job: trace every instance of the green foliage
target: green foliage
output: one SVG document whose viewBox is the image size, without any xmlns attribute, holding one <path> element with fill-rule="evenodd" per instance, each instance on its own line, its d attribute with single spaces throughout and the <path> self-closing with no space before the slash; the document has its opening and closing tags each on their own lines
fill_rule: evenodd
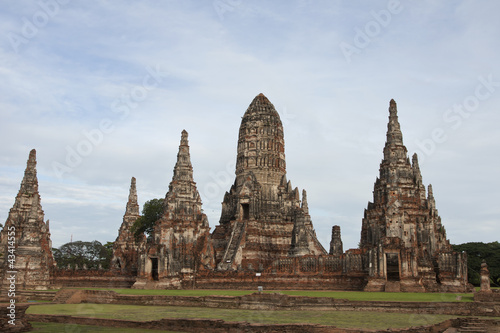
<svg viewBox="0 0 500 333">
<path fill-rule="evenodd" d="M 76 265 L 81 269 L 85 264 L 88 269 L 98 269 L 100 264 L 103 269 L 109 269 L 111 257 L 112 257 L 112 249 L 113 243 L 109 241 L 106 245 L 102 245 L 99 241 L 96 240 L 91 242 L 87 242 L 79 241 L 67 243 L 58 248 L 53 248 L 53 254 L 59 268 L 63 269 L 70 265 L 73 269 Z"/>
<path fill-rule="evenodd" d="M 465 251 L 468 255 L 468 281 L 476 286 L 480 285 L 480 274 L 479 274 L 482 261 L 485 260 L 488 265 L 488 268 L 492 281 L 500 285 L 500 243 L 498 242 L 487 243 L 477 242 L 468 243 L 457 245 L 453 245 L 453 249 L 460 252 Z"/>
<path fill-rule="evenodd" d="M 159 220 L 163 213 L 163 209 L 164 199 L 153 199 L 146 202 L 143 207 L 142 214 L 135 222 L 132 226 L 131 231 L 133 233 L 137 241 L 145 232 L 148 237 L 152 235 L 156 221 Z"/>
</svg>

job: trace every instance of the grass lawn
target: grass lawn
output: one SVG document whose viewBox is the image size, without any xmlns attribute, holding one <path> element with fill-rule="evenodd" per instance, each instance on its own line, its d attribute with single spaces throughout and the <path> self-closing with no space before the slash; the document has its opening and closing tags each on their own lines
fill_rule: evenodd
<svg viewBox="0 0 500 333">
<path fill-rule="evenodd" d="M 117 319 L 140 321 L 158 320 L 164 318 L 187 318 L 220 319 L 227 321 L 245 321 L 255 323 L 305 323 L 331 325 L 343 328 L 371 328 L 376 329 L 399 328 L 434 324 L 457 316 L 443 315 L 413 314 L 404 314 L 358 311 L 263 311 L 205 308 L 119 305 L 83 304 L 55 304 L 53 305 L 38 305 L 32 306 L 26 311 L 30 314 L 54 314 Z"/>
<path fill-rule="evenodd" d="M 353 300 L 354 301 L 393 301 L 416 302 L 453 302 L 457 301 L 457 296 L 461 296 L 461 301 L 465 302 L 469 302 L 473 301 L 473 293 L 462 293 L 458 294 L 452 293 L 397 293 L 375 292 L 349 291 L 315 291 L 293 290 L 287 290 L 285 291 L 264 291 L 267 293 L 279 292 L 287 295 L 317 297 L 328 297 Z M 126 289 L 104 289 L 114 291 L 120 294 L 135 295 L 156 295 L 179 296 L 202 296 L 215 295 L 240 296 L 254 293 L 257 291 L 249 290 L 156 290 Z"/>
<path fill-rule="evenodd" d="M 110 332 L 121 333 L 119 332 L 128 333 L 146 332 L 150 332 L 177 333 L 170 331 L 150 330 L 138 329 L 116 328 L 85 325 L 67 324 L 57 323 L 47 323 L 31 322 L 31 324 L 34 328 L 32 332 L 45 333 L 60 333 L 77 332 L 81 333 L 90 332 Z"/>
</svg>

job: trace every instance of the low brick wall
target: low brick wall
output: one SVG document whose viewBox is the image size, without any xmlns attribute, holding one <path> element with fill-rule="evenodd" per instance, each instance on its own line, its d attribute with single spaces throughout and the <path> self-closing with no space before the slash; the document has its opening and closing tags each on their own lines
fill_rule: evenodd
<svg viewBox="0 0 500 333">
<path fill-rule="evenodd" d="M 485 302 L 496 302 L 500 303 L 500 290 L 496 289 L 492 290 L 490 291 L 492 292 L 478 292 L 474 293 L 474 301 Z"/>
<path fill-rule="evenodd" d="M 15 303 L 15 308 L 9 309 L 10 303 L 0 303 L 0 332 L 12 333 L 23 332 L 27 332 L 32 330 L 32 326 L 28 321 L 25 313 L 30 304 L 23 303 Z M 8 322 L 14 319 L 11 323 Z"/>
<path fill-rule="evenodd" d="M 189 281 L 189 285 L 183 285 L 183 289 L 218 289 L 257 290 L 257 286 L 262 286 L 266 290 L 331 290 L 354 291 L 362 291 L 367 283 L 365 276 L 332 274 L 304 274 L 298 275 L 276 274 L 264 273 L 259 277 L 252 273 L 214 272 L 210 272 L 196 277 L 195 281 Z"/>
<path fill-rule="evenodd" d="M 29 320 L 33 322 L 43 322 L 66 323 L 85 325 L 108 326 L 106 327 L 163 330 L 200 333 L 198 332 L 213 333 L 226 332 L 230 333 L 253 332 L 261 333 L 274 332 L 279 333 L 283 332 L 296 333 L 305 333 L 309 332 L 314 333 L 351 333 L 362 332 L 358 330 L 351 330 L 337 329 L 333 327 L 319 325 L 297 324 L 270 325 L 262 324 L 251 324 L 247 322 L 226 322 L 222 320 L 198 319 L 163 319 L 156 321 L 148 321 L 142 322 L 122 320 L 76 317 L 60 315 L 32 315 L 27 315 Z"/>
<path fill-rule="evenodd" d="M 16 294 L 20 295 L 22 297 L 26 300 L 29 301 L 33 300 L 42 301 L 52 301 L 56 295 L 56 291 L 43 291 L 25 290 L 21 290 L 23 291 L 18 291 Z"/>
<path fill-rule="evenodd" d="M 78 299 L 85 303 L 144 305 L 171 306 L 200 307 L 257 310 L 311 310 L 326 311 L 330 310 L 345 311 L 368 311 L 425 314 L 439 314 L 469 316 L 485 316 L 500 317 L 500 303 L 469 302 L 393 302 L 371 301 L 351 301 L 343 299 L 337 299 L 326 297 L 314 297 L 292 296 L 280 294 L 254 294 L 242 296 L 204 296 L 200 297 L 180 296 L 158 296 L 124 295 L 118 294 L 112 291 L 86 290 L 81 290 Z"/>
<path fill-rule="evenodd" d="M 111 288 L 129 288 L 136 282 L 136 277 L 132 276 L 124 276 L 116 274 L 110 271 L 94 270 L 59 270 L 54 273 L 52 283 L 53 287 L 57 289 L 64 287 Z"/>
<path fill-rule="evenodd" d="M 100 326 L 120 328 L 128 328 L 162 330 L 171 330 L 183 332 L 192 332 L 217 333 L 221 332 L 234 333 L 250 332 L 263 333 L 359 333 L 367 332 L 376 333 L 386 333 L 390 332 L 399 333 L 432 333 L 443 332 L 450 328 L 460 328 L 467 327 L 470 322 L 478 323 L 489 332 L 498 332 L 500 325 L 500 321 L 496 320 L 480 320 L 473 318 L 463 318 L 451 319 L 434 325 L 397 329 L 376 330 L 368 329 L 346 329 L 314 324 L 260 324 L 244 322 L 227 322 L 222 320 L 200 319 L 163 319 L 155 321 L 146 321 L 142 322 L 122 320 L 93 318 L 76 317 L 61 315 L 43 315 L 27 314 L 27 319 L 32 322 L 45 322 Z"/>
</svg>

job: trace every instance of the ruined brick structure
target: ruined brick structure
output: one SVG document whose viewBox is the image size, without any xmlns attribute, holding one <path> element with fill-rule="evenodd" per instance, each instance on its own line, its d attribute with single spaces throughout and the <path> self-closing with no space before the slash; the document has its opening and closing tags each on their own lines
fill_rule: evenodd
<svg viewBox="0 0 500 333">
<path fill-rule="evenodd" d="M 186 131 L 183 132 L 173 179 L 166 197 L 164 215 L 156 224 L 152 244 L 141 244 L 137 288 L 146 287 L 149 281 L 159 280 L 149 287 L 247 288 L 262 285 L 273 288 L 409 291 L 465 291 L 467 270 L 465 253 L 453 252 L 438 214 L 430 184 L 427 195 L 415 154 L 410 164 L 402 138 L 395 101 L 391 101 L 386 147 L 374 191 L 374 202 L 369 204 L 362 222 L 361 248 L 344 251 L 339 226 L 333 226 L 329 254 L 316 238 L 309 211 L 306 191 L 302 191 L 302 201 L 298 190 L 287 180 L 283 128 L 278 113 L 266 97 L 260 94 L 253 100 L 243 116 L 239 132 L 235 183 L 224 196 L 220 221 L 210 236 L 207 218 L 201 211 L 201 200 L 194 183 Z"/>
<path fill-rule="evenodd" d="M 329 254 L 332 255 L 341 255 L 343 252 L 343 244 L 341 238 L 341 233 L 340 226 L 336 225 L 332 227 L 332 233 L 330 245 L 330 249 Z"/>
<path fill-rule="evenodd" d="M 44 222 L 44 213 L 42 209 L 40 195 L 38 189 L 38 182 L 36 168 L 36 152 L 33 148 L 30 153 L 23 179 L 14 204 L 10 211 L 3 229 L 0 234 L 0 273 L 2 294 L 9 289 L 7 277 L 12 275 L 10 271 L 16 272 L 16 289 L 47 289 L 51 282 L 51 273 L 55 264 L 52 253 L 49 226 L 49 221 Z M 9 254 L 15 254 L 15 261 L 9 261 Z"/>
<path fill-rule="evenodd" d="M 467 290 L 467 254 L 453 252 L 437 210 L 431 185 L 424 187 L 416 154 L 410 163 L 403 140 L 394 100 L 390 101 L 387 137 L 379 176 L 374 184 L 373 201 L 369 203 L 362 221 L 360 248 L 344 251 L 339 226 L 333 226 L 329 254 L 319 242 L 310 217 L 306 190 L 301 193 L 287 180 L 283 126 L 277 111 L 262 93 L 251 102 L 243 117 L 239 131 L 235 182 L 223 198 L 220 220 L 212 235 L 193 176 L 187 131 L 182 131 L 177 160 L 164 202 L 162 216 L 155 224 L 153 234 L 136 242 L 130 228 L 140 215 L 137 200 L 136 179 L 132 178 L 129 196 L 119 233 L 113 248 L 112 271 L 102 272 L 61 270 L 54 273 L 49 230 L 41 208 L 36 171 L 35 151 L 31 151 L 21 188 L 0 237 L 0 267 L 5 274 L 9 228 L 15 228 L 17 282 L 24 288 L 47 288 L 52 280 L 58 285 L 77 283 L 130 286 L 134 282 L 134 288 L 218 288 L 255 289 L 258 285 L 270 289 L 298 289 L 396 291 L 443 291 L 462 292 Z M 2 283 L 8 281 L 2 275 Z"/>
<path fill-rule="evenodd" d="M 141 252 L 139 258 L 139 266 L 138 279 L 134 287 L 139 288 L 145 287 L 149 281 L 158 281 L 149 286 L 156 288 L 169 287 L 179 287 L 181 279 L 191 279 L 199 270 L 214 269 L 214 257 L 213 250 L 210 240 L 210 230 L 207 218 L 203 212 L 201 198 L 193 178 L 193 169 L 190 158 L 188 139 L 188 133 L 183 130 L 179 150 L 172 180 L 165 198 L 163 215 L 155 224 L 152 243 L 141 243 Z"/>
<path fill-rule="evenodd" d="M 416 291 L 453 290 L 463 288 L 466 283 L 467 269 L 465 254 L 453 252 L 437 210 L 431 185 L 429 185 L 427 196 L 418 163 L 417 155 L 414 153 L 411 164 L 407 154 L 407 150 L 403 143 L 402 133 L 398 119 L 396 101 L 390 100 L 389 120 L 383 160 L 380 165 L 380 174 L 374 185 L 373 202 L 369 203 L 363 218 L 360 245 L 367 255 L 369 283 L 366 290 L 383 290 L 389 283 L 394 290 Z"/>
<path fill-rule="evenodd" d="M 259 94 L 251 103 L 243 116 L 240 127 L 237 151 L 236 176 L 234 184 L 224 197 L 219 225 L 215 228 L 212 238 L 216 254 L 217 269 L 222 271 L 227 270 L 240 270 L 261 271 L 276 259 L 284 256 L 313 255 L 327 254 L 316 237 L 308 210 L 305 190 L 301 202 L 298 188 L 294 189 L 286 177 L 285 149 L 283 127 L 278 113 L 272 104 L 263 94 Z"/>
<path fill-rule="evenodd" d="M 481 264 L 480 275 L 480 292 L 486 293 L 490 293 L 491 292 L 490 281 L 490 275 L 487 264 L 484 259 Z"/>
<path fill-rule="evenodd" d="M 135 177 L 132 177 L 128 200 L 125 213 L 123 217 L 123 221 L 119 230 L 119 234 L 113 245 L 113 255 L 111 265 L 112 269 L 127 275 L 137 275 L 138 253 L 138 246 L 136 243 L 134 235 L 131 229 L 135 221 L 140 217 L 136 186 L 136 181 Z"/>
</svg>

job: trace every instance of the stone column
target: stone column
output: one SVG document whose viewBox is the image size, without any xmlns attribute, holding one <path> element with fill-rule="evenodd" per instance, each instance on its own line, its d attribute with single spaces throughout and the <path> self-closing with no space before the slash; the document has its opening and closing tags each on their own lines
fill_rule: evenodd
<svg viewBox="0 0 500 333">
<path fill-rule="evenodd" d="M 490 275 L 486 262 L 483 260 L 480 271 L 480 292 L 492 292 L 490 286 Z"/>
</svg>

